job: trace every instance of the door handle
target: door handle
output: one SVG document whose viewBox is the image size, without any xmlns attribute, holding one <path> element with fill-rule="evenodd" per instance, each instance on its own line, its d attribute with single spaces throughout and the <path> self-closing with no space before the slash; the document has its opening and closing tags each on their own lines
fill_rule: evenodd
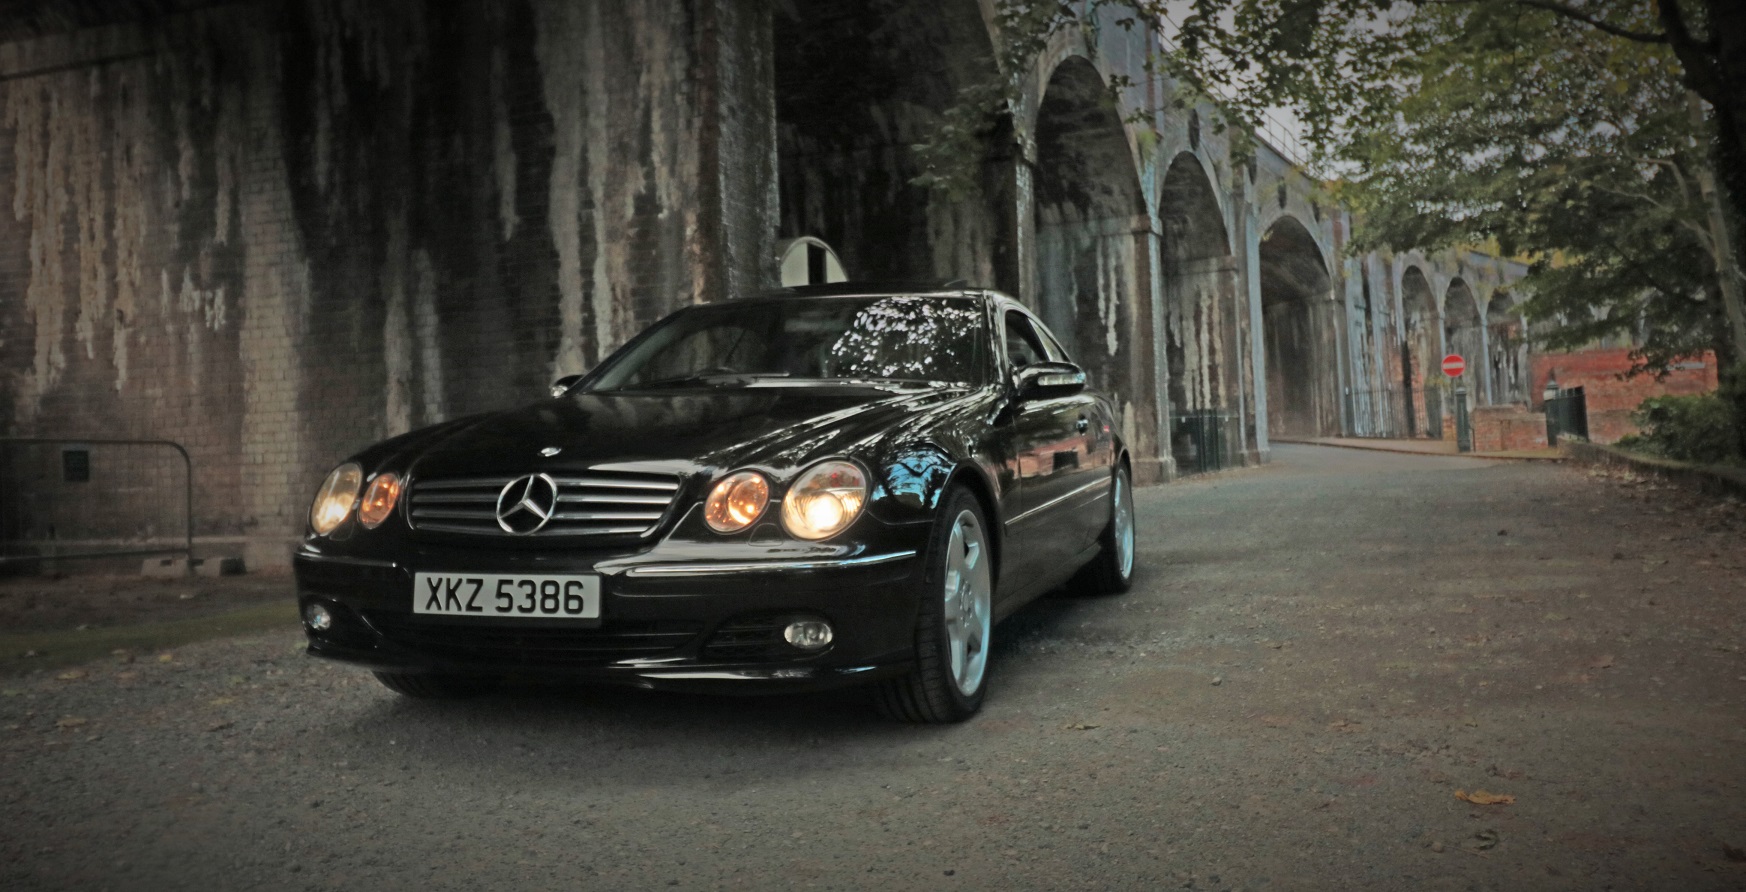
<svg viewBox="0 0 1746 892">
<path fill-rule="evenodd" d="M 1076 428 L 1077 432 L 1083 433 L 1087 431 L 1089 427 L 1089 420 L 1085 417 L 1082 416 L 1077 419 Z"/>
</svg>

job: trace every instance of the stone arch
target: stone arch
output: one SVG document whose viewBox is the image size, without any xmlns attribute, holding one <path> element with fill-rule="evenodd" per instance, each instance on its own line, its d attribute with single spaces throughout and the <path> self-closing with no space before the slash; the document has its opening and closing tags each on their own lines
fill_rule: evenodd
<svg viewBox="0 0 1746 892">
<path fill-rule="evenodd" d="M 1404 409 L 1409 436 L 1442 437 L 1442 404 L 1439 392 L 1427 386 L 1441 345 L 1440 318 L 1433 289 L 1425 272 L 1415 264 L 1402 271 L 1401 282 L 1402 320 L 1401 325 L 1401 365 Z"/>
<path fill-rule="evenodd" d="M 1296 217 L 1282 215 L 1264 233 L 1259 250 L 1263 334 L 1266 368 L 1268 431 L 1272 436 L 1331 436 L 1340 434 L 1339 381 L 1339 341 L 1345 324 L 1325 257 L 1308 229 Z"/>
<path fill-rule="evenodd" d="M 1506 289 L 1497 289 L 1487 304 L 1486 319 L 1488 338 L 1488 361 L 1490 372 L 1490 395 L 1493 403 L 1528 403 L 1528 348 L 1525 323 L 1517 312 L 1513 295 Z"/>
<path fill-rule="evenodd" d="M 1462 356 L 1466 363 L 1466 369 L 1460 377 L 1460 383 L 1470 395 L 1470 405 L 1480 400 L 1483 388 L 1478 385 L 1484 375 L 1481 359 L 1485 356 L 1485 332 L 1476 298 L 1472 289 L 1464 279 L 1458 277 L 1451 280 L 1445 292 L 1443 307 L 1445 351 Z M 1440 370 L 1440 357 L 1438 357 L 1438 383 L 1447 383 Z"/>
<path fill-rule="evenodd" d="M 925 171 L 913 146 L 936 137 L 944 114 L 963 92 L 999 76 L 992 37 L 978 0 L 810 0 L 777 5 L 773 15 L 778 237 L 818 236 L 837 250 L 849 278 L 857 280 L 961 280 L 1016 290 L 1016 230 L 1009 208 L 1014 205 L 1010 158 L 1001 158 L 999 146 L 1011 144 L 1009 120 L 971 145 L 969 194 L 947 195 L 915 182 Z"/>
<path fill-rule="evenodd" d="M 1094 65 L 1082 55 L 1063 58 L 1050 75 L 1038 106 L 1035 125 L 1037 157 L 1032 176 L 1034 204 L 1036 308 L 1047 324 L 1069 345 L 1093 382 L 1132 400 L 1140 387 L 1135 375 L 1150 375 L 1150 368 L 1131 367 L 1129 344 L 1145 309 L 1137 299 L 1137 230 L 1143 232 L 1145 205 L 1126 130 L 1112 95 Z"/>
<path fill-rule="evenodd" d="M 1172 451 L 1179 470 L 1196 467 L 1205 436 L 1195 436 L 1195 426 L 1207 424 L 1206 416 L 1232 412 L 1240 385 L 1237 307 L 1239 279 L 1216 190 L 1197 155 L 1185 151 L 1172 158 L 1159 189 L 1159 216 L 1162 228 L 1162 281 L 1172 438 Z"/>
</svg>

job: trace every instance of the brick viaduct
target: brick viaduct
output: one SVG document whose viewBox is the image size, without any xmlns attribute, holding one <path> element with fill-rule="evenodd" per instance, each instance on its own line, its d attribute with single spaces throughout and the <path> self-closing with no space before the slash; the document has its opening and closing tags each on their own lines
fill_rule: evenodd
<svg viewBox="0 0 1746 892">
<path fill-rule="evenodd" d="M 1173 107 L 1176 86 L 1145 72 L 1154 34 L 1109 23 L 1056 36 L 1029 72 L 1011 116 L 980 142 L 973 194 L 953 197 L 914 185 L 922 143 L 963 91 L 996 75 L 1000 41 L 992 0 L 301 0 L 213 3 L 203 0 L 21 0 L 0 28 L 0 435 L 158 438 L 185 443 L 198 470 L 195 512 L 203 539 L 247 541 L 251 565 L 282 563 L 321 475 L 359 445 L 427 423 L 537 398 L 554 376 L 584 370 L 640 328 L 683 304 L 728 298 L 774 284 L 779 243 L 805 234 L 826 241 L 854 279 L 964 279 L 1019 295 L 1069 340 L 1095 380 L 1117 392 L 1143 480 L 1191 472 L 1214 441 L 1243 461 L 1266 461 L 1270 435 L 1440 435 L 1436 361 L 1446 351 L 1469 356 L 1468 388 L 1484 403 L 1525 399 L 1523 330 L 1507 286 L 1522 269 L 1476 252 L 1348 256 L 1349 219 L 1273 147 L 1240 164 L 1206 106 Z M 24 506 L 26 536 L 57 512 L 51 496 Z M 115 536 L 143 534 L 117 510 Z M 17 462 L 0 486 L 24 487 Z"/>
</svg>

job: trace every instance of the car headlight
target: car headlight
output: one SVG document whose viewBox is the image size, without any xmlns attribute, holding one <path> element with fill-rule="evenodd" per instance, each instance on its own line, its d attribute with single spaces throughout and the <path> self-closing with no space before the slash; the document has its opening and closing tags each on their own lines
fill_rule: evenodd
<svg viewBox="0 0 1746 892">
<path fill-rule="evenodd" d="M 853 523 L 865 504 L 867 492 L 866 473 L 857 465 L 846 461 L 834 460 L 819 463 L 804 471 L 790 487 L 782 505 L 782 519 L 785 529 L 795 537 L 808 540 L 824 539 L 841 532 Z"/>
<path fill-rule="evenodd" d="M 769 502 L 769 483 L 763 475 L 754 471 L 740 471 L 723 478 L 712 489 L 706 501 L 704 516 L 710 529 L 723 534 L 741 531 L 748 527 L 762 515 Z"/>
<path fill-rule="evenodd" d="M 310 524 L 317 534 L 326 535 L 338 528 L 348 517 L 357 498 L 362 483 L 363 475 L 361 467 L 355 463 L 348 462 L 337 467 L 329 474 L 317 495 L 310 511 Z"/>
<path fill-rule="evenodd" d="M 359 521 L 367 528 L 374 529 L 382 523 L 390 516 L 402 489 L 400 479 L 395 473 L 383 472 L 372 479 L 359 506 Z"/>
</svg>

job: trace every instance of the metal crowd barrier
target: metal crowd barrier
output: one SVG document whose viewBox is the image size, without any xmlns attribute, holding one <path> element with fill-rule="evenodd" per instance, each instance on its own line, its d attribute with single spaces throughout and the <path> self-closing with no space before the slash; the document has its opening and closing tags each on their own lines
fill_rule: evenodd
<svg viewBox="0 0 1746 892">
<path fill-rule="evenodd" d="M 193 566 L 192 463 L 185 447 L 172 441 L 95 438 L 0 438 L 0 564 L 159 555 L 179 553 Z M 152 545 L 161 508 L 172 500 L 167 474 L 147 460 L 133 459 L 94 461 L 91 447 L 136 447 L 171 450 L 181 459 L 181 545 Z M 117 548 L 63 552 L 61 548 L 82 542 L 116 542 Z M 33 447 L 58 447 L 59 463 L 43 455 L 19 455 Z M 64 537 L 60 528 L 65 522 L 75 525 L 75 538 Z M 169 465 L 167 456 L 158 463 Z"/>
<path fill-rule="evenodd" d="M 1206 473 L 1240 465 L 1239 446 L 1238 415 L 1210 410 L 1192 410 L 1172 416 L 1171 436 L 1173 456 L 1177 464 L 1177 472 L 1182 475 Z"/>
</svg>

